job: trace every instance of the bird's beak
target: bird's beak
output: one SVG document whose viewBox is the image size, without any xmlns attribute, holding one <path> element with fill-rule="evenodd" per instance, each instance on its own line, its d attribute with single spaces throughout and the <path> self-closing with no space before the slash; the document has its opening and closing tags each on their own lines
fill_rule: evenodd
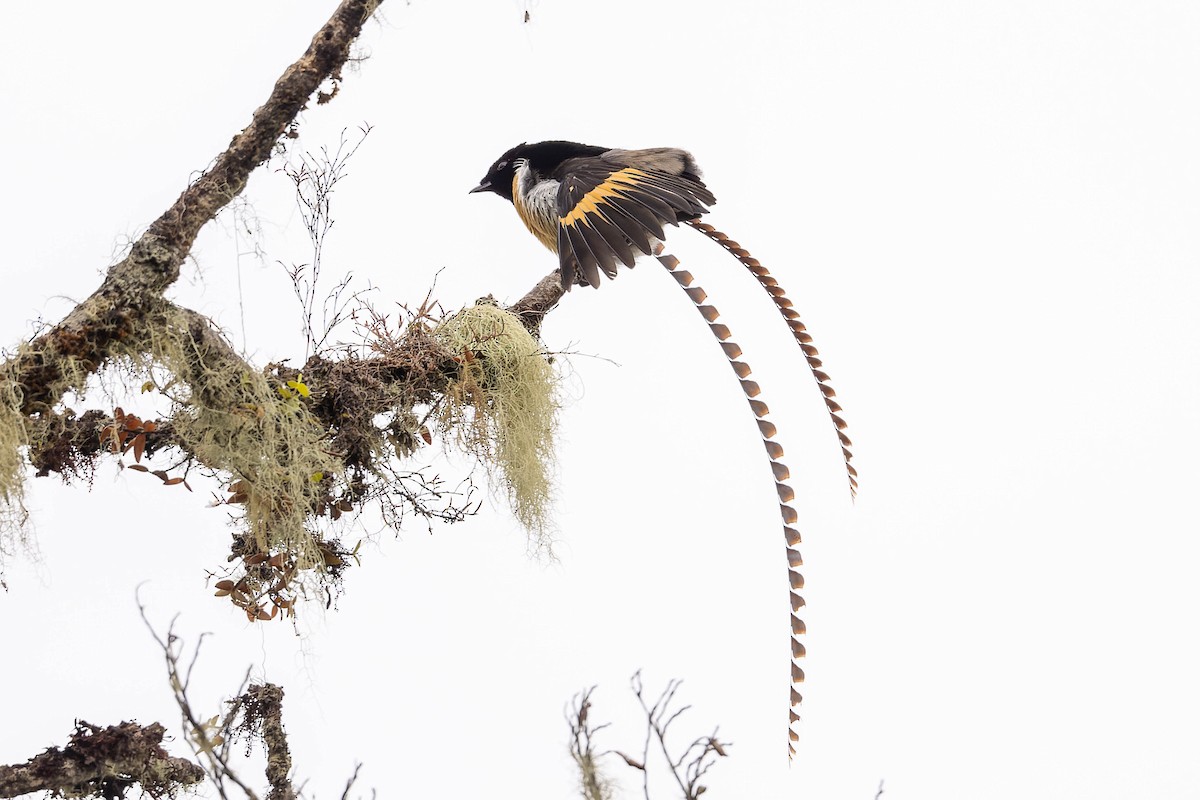
<svg viewBox="0 0 1200 800">
<path fill-rule="evenodd" d="M 491 189 L 491 185 L 490 181 L 484 180 L 480 184 L 469 191 L 469 193 L 475 193 L 488 191 Z"/>
</svg>

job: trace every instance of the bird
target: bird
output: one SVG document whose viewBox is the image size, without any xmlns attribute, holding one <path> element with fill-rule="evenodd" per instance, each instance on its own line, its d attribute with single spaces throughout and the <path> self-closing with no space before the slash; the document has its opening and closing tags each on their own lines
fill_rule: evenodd
<svg viewBox="0 0 1200 800">
<path fill-rule="evenodd" d="M 575 284 L 599 287 L 601 273 L 613 279 L 618 261 L 632 268 L 638 253 L 651 254 L 654 242 L 664 239 L 663 224 L 699 218 L 716 200 L 703 182 L 694 158 L 683 149 L 662 147 L 637 150 L 611 149 L 563 141 L 549 141 L 516 146 L 502 155 L 472 192 L 491 191 L 511 201 L 524 224 L 539 241 L 558 254 L 563 286 L 569 291 Z"/>
<path fill-rule="evenodd" d="M 839 437 L 852 495 L 857 489 L 857 479 L 841 410 L 812 340 L 784 290 L 766 268 L 730 237 L 699 219 L 717 202 L 691 152 L 676 147 L 617 149 L 559 140 L 517 144 L 500 156 L 470 193 L 492 192 L 510 201 L 527 229 L 557 256 L 560 279 L 565 292 L 576 286 L 601 287 L 601 275 L 615 279 L 621 264 L 632 269 L 640 256 L 653 256 L 673 275 L 705 319 L 738 378 L 757 421 L 776 485 L 785 536 L 790 590 L 792 659 L 789 722 L 789 759 L 795 755 L 797 708 L 802 698 L 796 687 L 805 678 L 797 660 L 806 654 L 799 637 L 806 629 L 796 612 L 805 604 L 798 591 L 803 588 L 796 510 L 787 504 L 795 497 L 773 423 L 766 418 L 770 408 L 758 397 L 761 391 L 726 325 L 688 271 L 679 269 L 679 260 L 664 251 L 665 226 L 686 224 L 707 236 L 734 256 L 766 290 L 792 332 L 818 384 Z"/>
</svg>

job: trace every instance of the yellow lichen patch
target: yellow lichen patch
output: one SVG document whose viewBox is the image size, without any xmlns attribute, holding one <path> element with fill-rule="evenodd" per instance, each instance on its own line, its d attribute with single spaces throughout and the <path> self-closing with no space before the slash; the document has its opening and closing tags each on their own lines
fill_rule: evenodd
<svg viewBox="0 0 1200 800">
<path fill-rule="evenodd" d="M 527 529 L 536 548 L 548 551 L 551 541 L 550 526 L 551 476 L 554 460 L 554 436 L 559 405 L 554 392 L 554 372 L 544 351 L 516 317 L 492 304 L 480 303 L 442 321 L 434 332 L 461 361 L 460 378 L 449 386 L 439 412 L 439 426 L 458 446 L 471 453 L 490 469 L 498 465 L 498 474 L 490 473 L 495 489 L 502 489 L 518 521 Z"/>
</svg>

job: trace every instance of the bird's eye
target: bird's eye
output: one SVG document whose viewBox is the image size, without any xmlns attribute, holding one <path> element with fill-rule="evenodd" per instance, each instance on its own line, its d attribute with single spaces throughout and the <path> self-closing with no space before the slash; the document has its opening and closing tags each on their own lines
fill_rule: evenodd
<svg viewBox="0 0 1200 800">
<path fill-rule="evenodd" d="M 496 163 L 495 170 L 502 170 L 507 167 L 508 162 L 506 160 L 502 160 Z"/>
</svg>

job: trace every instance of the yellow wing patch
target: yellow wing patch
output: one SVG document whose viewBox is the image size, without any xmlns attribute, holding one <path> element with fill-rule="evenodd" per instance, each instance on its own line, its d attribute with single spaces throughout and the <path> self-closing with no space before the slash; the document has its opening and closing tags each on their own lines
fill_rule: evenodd
<svg viewBox="0 0 1200 800">
<path fill-rule="evenodd" d="M 586 219 L 589 214 L 596 213 L 607 198 L 619 195 L 624 187 L 635 186 L 647 175 L 643 171 L 633 168 L 624 168 L 613 173 L 605 181 L 589 191 L 579 200 L 568 214 L 560 218 L 559 223 L 565 226 L 572 225 L 581 221 L 587 224 Z"/>
</svg>

